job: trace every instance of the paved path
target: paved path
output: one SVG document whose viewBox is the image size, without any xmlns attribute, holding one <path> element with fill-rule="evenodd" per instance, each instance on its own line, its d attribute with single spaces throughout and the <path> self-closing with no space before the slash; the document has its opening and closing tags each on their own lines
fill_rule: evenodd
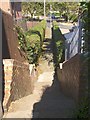
<svg viewBox="0 0 90 120">
<path fill-rule="evenodd" d="M 53 60 L 52 47 L 51 40 L 49 32 L 51 32 L 49 28 L 47 28 L 46 31 L 46 38 L 44 42 L 43 49 L 43 55 L 40 59 L 40 65 L 39 65 L 42 72 L 38 78 L 37 82 L 35 84 L 35 88 L 33 94 L 30 95 L 16 101 L 11 104 L 9 111 L 7 114 L 5 114 L 4 118 L 24 118 L 22 119 L 29 118 L 65 118 L 72 117 L 73 110 L 75 106 L 74 102 L 73 100 L 66 97 L 61 93 L 59 83 L 55 74 L 54 68 L 53 65 Z"/>
</svg>

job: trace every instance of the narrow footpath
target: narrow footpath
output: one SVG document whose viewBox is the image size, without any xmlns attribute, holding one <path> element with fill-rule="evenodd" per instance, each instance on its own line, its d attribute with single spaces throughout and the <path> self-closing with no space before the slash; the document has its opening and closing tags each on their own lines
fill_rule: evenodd
<svg viewBox="0 0 90 120">
<path fill-rule="evenodd" d="M 53 57 L 53 53 L 51 36 L 51 32 L 49 27 L 47 27 L 46 30 L 45 38 L 43 46 L 43 54 L 41 58 L 39 60 L 39 68 L 41 72 L 40 76 L 39 76 L 37 81 L 36 81 L 34 90 L 33 94 L 29 95 L 18 100 L 12 103 L 8 112 L 4 116 L 4 118 L 24 118 L 22 119 L 29 118 L 71 118 L 73 114 L 73 111 L 75 107 L 74 101 L 71 99 L 63 95 L 63 94 L 60 90 L 60 84 L 58 80 L 54 70 Z"/>
</svg>

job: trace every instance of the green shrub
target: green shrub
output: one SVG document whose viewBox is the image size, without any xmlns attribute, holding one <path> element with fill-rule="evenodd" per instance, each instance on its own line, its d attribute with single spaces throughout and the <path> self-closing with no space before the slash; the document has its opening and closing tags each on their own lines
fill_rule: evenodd
<svg viewBox="0 0 90 120">
<path fill-rule="evenodd" d="M 70 20 L 73 22 L 77 22 L 78 20 L 78 15 L 76 14 L 70 14 L 69 19 Z"/>
<path fill-rule="evenodd" d="M 25 53 L 26 49 L 26 41 L 24 32 L 22 28 L 18 26 L 15 26 L 17 33 L 18 33 L 18 37 L 20 49 L 24 51 Z"/>
<path fill-rule="evenodd" d="M 55 44 L 56 50 L 55 55 L 56 53 L 56 67 L 58 65 L 62 57 L 62 55 L 64 48 L 64 40 L 65 40 L 63 35 L 62 34 L 60 30 L 57 22 L 55 22 L 57 21 L 53 22 L 53 39 Z"/>
<path fill-rule="evenodd" d="M 42 48 L 41 50 L 42 46 L 42 45 L 44 38 L 45 34 L 46 20 L 45 22 L 44 20 L 39 23 L 39 24 L 25 32 L 23 32 L 23 31 L 20 27 L 16 27 L 17 32 L 18 34 L 19 44 L 21 49 L 26 52 L 28 61 L 30 62 L 28 63 L 32 63 L 36 64 L 38 60 L 39 55 L 40 56 Z"/>
<path fill-rule="evenodd" d="M 81 102 L 76 111 L 74 114 L 75 118 L 78 119 L 88 119 L 89 117 L 89 99 L 87 98 L 83 98 L 82 102 Z"/>
<path fill-rule="evenodd" d="M 29 36 L 26 36 L 27 43 L 26 41 L 27 45 L 26 43 L 27 47 L 26 48 L 28 56 L 28 59 L 30 63 L 36 63 L 37 61 L 38 53 L 40 53 L 40 37 L 37 35 L 33 35 L 33 34 Z"/>
<path fill-rule="evenodd" d="M 26 34 L 26 38 L 27 48 L 28 59 L 30 63 L 37 63 L 38 59 L 38 58 L 40 55 L 42 50 L 42 46 L 45 34 L 46 21 L 42 20 L 44 21 L 42 21 L 36 26 L 28 30 L 25 34 Z"/>
</svg>

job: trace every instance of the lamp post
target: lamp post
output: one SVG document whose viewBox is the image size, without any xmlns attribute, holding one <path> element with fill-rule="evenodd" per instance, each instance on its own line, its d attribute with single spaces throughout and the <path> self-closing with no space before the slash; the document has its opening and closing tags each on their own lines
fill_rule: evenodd
<svg viewBox="0 0 90 120">
<path fill-rule="evenodd" d="M 44 19 L 46 19 L 45 7 L 45 2 L 47 1 L 44 0 Z"/>
<path fill-rule="evenodd" d="M 52 38 L 52 5 L 50 3 L 50 38 Z"/>
</svg>

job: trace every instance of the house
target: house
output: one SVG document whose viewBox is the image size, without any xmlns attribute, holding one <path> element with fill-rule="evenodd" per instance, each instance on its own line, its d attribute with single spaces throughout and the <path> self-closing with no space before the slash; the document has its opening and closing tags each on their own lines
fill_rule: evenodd
<svg viewBox="0 0 90 120">
<path fill-rule="evenodd" d="M 11 2 L 11 12 L 14 19 L 15 17 L 15 20 L 19 19 L 23 19 L 22 18 L 21 6 L 21 2 Z"/>
<path fill-rule="evenodd" d="M 10 0 L 7 0 L 7 2 L 0 2 L 0 8 L 4 11 L 10 14 L 11 14 L 14 19 L 21 19 L 22 18 L 21 7 L 21 2 L 10 2 Z"/>
<path fill-rule="evenodd" d="M 10 14 L 11 14 L 11 11 L 10 0 L 7 0 L 7 2 L 5 1 L 6 2 L 2 2 L 2 0 L 0 0 L 0 8 L 4 11 Z"/>
</svg>

